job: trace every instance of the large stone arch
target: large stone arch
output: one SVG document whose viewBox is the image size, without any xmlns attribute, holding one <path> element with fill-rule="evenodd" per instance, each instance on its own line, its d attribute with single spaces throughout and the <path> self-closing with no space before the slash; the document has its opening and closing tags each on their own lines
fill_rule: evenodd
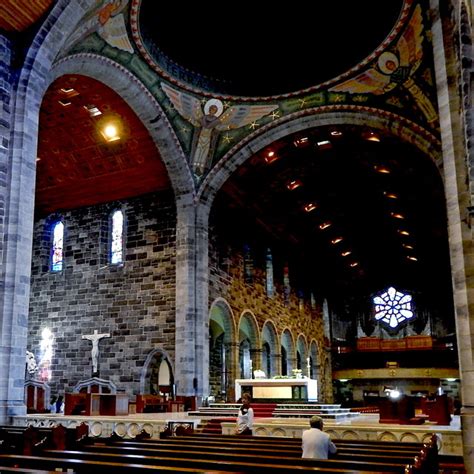
<svg viewBox="0 0 474 474">
<path fill-rule="evenodd" d="M 212 302 L 209 313 L 209 383 L 210 395 L 218 399 L 228 400 L 233 399 L 234 391 L 234 382 L 236 377 L 237 363 L 235 346 L 234 342 L 235 338 L 235 324 L 233 312 L 228 302 L 223 298 L 218 298 Z"/>
<path fill-rule="evenodd" d="M 202 203 L 212 201 L 216 193 L 224 183 L 236 170 L 239 166 L 256 153 L 276 141 L 294 133 L 311 128 L 334 125 L 358 125 L 387 132 L 403 141 L 411 144 L 426 154 L 434 162 L 438 169 L 442 169 L 442 157 L 439 139 L 428 131 L 415 123 L 401 116 L 375 108 L 350 106 L 327 106 L 318 108 L 308 109 L 302 112 L 292 114 L 263 127 L 250 135 L 226 153 L 216 164 L 203 181 L 198 191 L 197 197 Z"/>
<path fill-rule="evenodd" d="M 261 338 L 262 344 L 262 355 L 261 367 L 268 379 L 272 377 L 272 376 L 279 375 L 280 371 L 280 350 L 277 332 L 274 323 L 270 320 L 266 320 L 263 326 Z"/>
<path fill-rule="evenodd" d="M 69 35 L 94 2 L 93 0 L 84 0 L 80 2 L 71 2 L 67 0 L 59 0 L 50 11 L 47 19 L 39 29 L 29 49 L 16 85 L 16 90 L 11 90 L 10 102 L 11 106 L 10 127 L 11 133 L 6 156 L 7 176 L 5 207 L 5 218 L 1 272 L 0 276 L 3 283 L 0 293 L 0 305 L 3 323 L 1 330 L 0 365 L 4 371 L 4 382 L 0 383 L 0 422 L 7 422 L 10 416 L 26 413 L 23 401 L 24 357 L 27 343 L 28 315 L 30 285 L 36 156 L 38 133 L 39 110 L 41 101 L 48 84 L 49 73 L 54 59 Z M 7 70 L 5 75 L 9 77 L 11 72 Z"/>
<path fill-rule="evenodd" d="M 78 74 L 90 77 L 101 82 L 119 94 L 122 98 L 132 109 L 147 129 L 155 143 L 168 173 L 175 195 L 178 201 L 181 195 L 194 194 L 194 183 L 185 155 L 173 130 L 160 105 L 142 82 L 127 69 L 110 59 L 94 54 L 83 53 L 66 57 L 53 65 L 49 79 L 49 85 L 59 77 L 69 74 Z"/>
</svg>

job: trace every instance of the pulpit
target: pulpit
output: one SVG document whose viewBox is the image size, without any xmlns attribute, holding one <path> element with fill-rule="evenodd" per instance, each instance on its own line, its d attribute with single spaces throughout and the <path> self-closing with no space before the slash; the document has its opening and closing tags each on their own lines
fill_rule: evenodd
<svg viewBox="0 0 474 474">
<path fill-rule="evenodd" d="M 441 395 L 437 395 L 434 399 L 424 398 L 421 401 L 421 409 L 423 414 L 428 416 L 429 421 L 435 422 L 439 425 L 449 425 L 451 421 L 451 417 L 450 413 L 453 411 L 452 406 L 451 399 L 448 398 L 446 394 Z"/>
</svg>

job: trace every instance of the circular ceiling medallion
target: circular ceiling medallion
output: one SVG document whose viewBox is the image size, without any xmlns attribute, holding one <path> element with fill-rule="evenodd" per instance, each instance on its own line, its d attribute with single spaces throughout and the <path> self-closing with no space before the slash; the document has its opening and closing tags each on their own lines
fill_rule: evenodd
<svg viewBox="0 0 474 474">
<path fill-rule="evenodd" d="M 254 2 L 244 1 L 231 3 L 225 8 L 217 8 L 201 2 L 190 3 L 185 6 L 176 2 L 157 2 L 153 0 L 132 0 L 131 23 L 134 40 L 149 65 L 167 79 L 189 90 L 225 95 L 249 97 L 264 97 L 291 94 L 304 90 L 315 88 L 364 65 L 382 51 L 393 38 L 406 16 L 411 0 L 384 2 L 374 0 L 318 2 L 309 9 L 308 2 L 288 2 L 284 8 L 256 9 Z"/>
</svg>

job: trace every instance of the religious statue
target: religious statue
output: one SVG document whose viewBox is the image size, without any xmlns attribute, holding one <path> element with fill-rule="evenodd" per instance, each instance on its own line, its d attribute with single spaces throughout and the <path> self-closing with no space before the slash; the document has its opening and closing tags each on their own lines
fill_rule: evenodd
<svg viewBox="0 0 474 474">
<path fill-rule="evenodd" d="M 33 375 L 36 371 L 37 373 L 38 368 L 35 357 L 34 353 L 31 352 L 27 350 L 26 353 L 26 366 L 28 374 Z"/>
<path fill-rule="evenodd" d="M 86 339 L 92 341 L 92 348 L 91 353 L 93 369 L 92 373 L 95 374 L 98 372 L 98 367 L 99 345 L 99 341 L 103 338 L 110 337 L 110 334 L 106 333 L 99 334 L 97 330 L 94 330 L 94 333 L 89 335 L 82 335 L 82 339 Z"/>
<path fill-rule="evenodd" d="M 254 122 L 278 108 L 278 105 L 234 105 L 224 110 L 224 104 L 218 99 L 210 99 L 206 101 L 203 108 L 199 99 L 189 94 L 180 91 L 162 83 L 162 88 L 174 107 L 182 117 L 196 127 L 191 154 L 191 165 L 195 174 L 201 176 L 209 169 L 212 163 L 213 146 L 218 134 L 222 131 L 236 129 Z"/>
</svg>

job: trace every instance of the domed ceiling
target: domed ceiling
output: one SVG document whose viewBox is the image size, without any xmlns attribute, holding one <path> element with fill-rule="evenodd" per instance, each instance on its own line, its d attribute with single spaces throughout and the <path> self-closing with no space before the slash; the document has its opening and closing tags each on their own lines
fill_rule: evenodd
<svg viewBox="0 0 474 474">
<path fill-rule="evenodd" d="M 253 2 L 245 1 L 222 8 L 204 8 L 202 3 L 189 3 L 183 15 L 183 5 L 175 2 L 157 2 L 153 0 L 134 1 L 138 6 L 132 9 L 132 28 L 137 43 L 152 67 L 185 84 L 220 93 L 244 96 L 266 96 L 288 93 L 307 88 L 331 79 L 354 67 L 380 46 L 395 27 L 403 4 L 403 0 L 393 0 L 386 2 L 371 0 L 352 2 L 344 1 L 318 2 L 316 12 L 304 1 L 291 2 L 291 7 L 259 9 L 254 8 Z"/>
</svg>

